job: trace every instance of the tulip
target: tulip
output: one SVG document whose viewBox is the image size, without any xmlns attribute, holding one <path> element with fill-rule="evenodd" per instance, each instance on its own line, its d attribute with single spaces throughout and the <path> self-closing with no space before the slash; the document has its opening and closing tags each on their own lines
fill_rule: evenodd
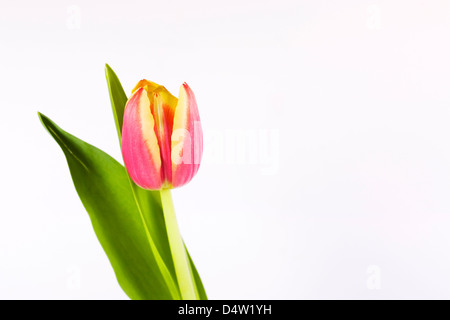
<svg viewBox="0 0 450 320">
<path fill-rule="evenodd" d="M 140 187 L 151 190 L 160 190 L 161 203 L 167 230 L 168 239 L 181 296 L 184 299 L 196 299 L 198 296 L 188 258 L 177 224 L 170 189 L 181 186 L 189 182 L 198 171 L 202 154 L 203 141 L 199 115 L 195 96 L 189 86 L 185 83 L 180 87 L 178 99 L 162 86 L 147 80 L 141 80 L 133 90 L 131 96 L 125 106 L 122 130 L 122 152 L 125 166 L 132 180 Z"/>
<path fill-rule="evenodd" d="M 127 102 L 124 113 L 122 132 L 122 152 L 125 166 L 131 178 L 136 184 L 145 189 L 156 190 L 175 188 L 188 183 L 198 171 L 202 154 L 203 142 L 201 125 L 195 96 L 189 86 L 185 83 L 180 87 L 178 99 L 162 86 L 147 80 L 141 80 L 134 89 L 131 96 Z"/>
</svg>

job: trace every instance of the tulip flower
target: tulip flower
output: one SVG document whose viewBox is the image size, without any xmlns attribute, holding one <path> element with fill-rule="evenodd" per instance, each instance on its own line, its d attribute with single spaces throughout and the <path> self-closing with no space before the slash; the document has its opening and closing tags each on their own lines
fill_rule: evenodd
<svg viewBox="0 0 450 320">
<path fill-rule="evenodd" d="M 178 99 L 162 86 L 147 80 L 141 80 L 133 90 L 131 96 L 125 106 L 122 130 L 122 152 L 125 166 L 132 180 L 140 187 L 150 190 L 160 190 L 161 202 L 166 224 L 168 238 L 182 299 L 196 299 L 197 293 L 185 248 L 178 229 L 171 194 L 169 189 L 181 186 L 189 182 L 198 171 L 202 153 L 202 133 L 196 99 L 190 87 L 185 83 L 180 87 Z"/>
<path fill-rule="evenodd" d="M 195 96 L 189 86 L 185 83 L 180 87 L 178 99 L 162 86 L 147 80 L 141 80 L 134 89 L 125 107 L 122 131 L 122 152 L 125 166 L 131 178 L 136 184 L 145 189 L 154 190 L 168 189 L 181 186 L 189 182 L 198 171 L 202 154 L 202 131 Z"/>
<path fill-rule="evenodd" d="M 179 230 L 170 189 L 187 184 L 198 171 L 202 154 L 203 140 L 196 100 L 193 92 L 185 82 L 180 88 L 178 99 L 162 86 L 148 80 L 141 80 L 133 90 L 128 100 L 118 77 L 107 64 L 105 71 L 114 118 L 126 168 L 104 152 L 66 132 L 41 113 L 39 117 L 43 125 L 63 150 L 78 194 L 90 216 L 94 230 L 111 263 L 119 283 L 126 294 L 133 299 L 182 299 L 186 300 L 207 299 L 205 290 Z M 138 187 L 155 191 L 148 192 Z"/>
</svg>

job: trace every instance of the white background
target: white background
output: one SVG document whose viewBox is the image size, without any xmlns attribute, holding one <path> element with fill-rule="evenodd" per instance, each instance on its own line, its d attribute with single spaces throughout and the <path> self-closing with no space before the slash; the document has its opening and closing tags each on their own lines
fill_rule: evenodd
<svg viewBox="0 0 450 320">
<path fill-rule="evenodd" d="M 1 112 L 0 299 L 126 299 L 96 238 L 87 215 L 75 192 L 63 154 L 41 125 L 36 112 L 41 111 L 66 130 L 122 161 L 104 76 L 104 63 L 108 63 L 117 73 L 128 94 L 141 77 L 156 81 L 175 93 L 185 80 L 196 93 L 205 134 L 205 161 L 192 183 L 173 192 L 180 227 L 211 299 L 337 299 L 450 298 L 450 44 L 450 1 L 362 1 L 285 0 L 173 1 L 15 1 L 0 0 L 0 104 Z M 239 145 L 222 143 L 230 134 L 257 135 L 258 140 L 244 144 L 244 158 L 233 158 Z M 268 156 L 249 157 L 250 151 L 267 145 Z"/>
</svg>

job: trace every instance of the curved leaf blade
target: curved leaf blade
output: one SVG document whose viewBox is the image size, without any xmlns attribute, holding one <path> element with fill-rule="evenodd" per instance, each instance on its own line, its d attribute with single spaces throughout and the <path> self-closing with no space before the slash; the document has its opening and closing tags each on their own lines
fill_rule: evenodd
<svg viewBox="0 0 450 320">
<path fill-rule="evenodd" d="M 132 299 L 179 299 L 180 295 L 174 280 L 167 281 L 171 276 L 167 268 L 161 267 L 162 259 L 157 250 L 149 245 L 149 233 L 140 215 L 129 181 L 125 168 L 104 152 L 71 135 L 60 128 L 44 115 L 39 114 L 42 123 L 62 149 L 66 157 L 75 187 L 80 198 L 90 217 L 95 233 L 110 261 L 120 285 L 126 294 Z"/>
</svg>

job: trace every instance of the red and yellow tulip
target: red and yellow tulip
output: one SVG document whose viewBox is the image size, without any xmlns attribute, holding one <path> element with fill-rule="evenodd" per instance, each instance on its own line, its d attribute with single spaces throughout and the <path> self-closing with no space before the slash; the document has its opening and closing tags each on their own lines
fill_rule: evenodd
<svg viewBox="0 0 450 320">
<path fill-rule="evenodd" d="M 203 144 L 202 132 L 196 100 L 194 94 L 185 82 L 180 88 L 178 99 L 162 86 L 147 80 L 141 80 L 134 88 L 125 108 L 122 131 L 122 152 L 125 166 L 130 176 L 135 183 L 144 189 L 156 190 L 179 187 L 189 182 L 198 171 L 202 154 Z"/>
</svg>

